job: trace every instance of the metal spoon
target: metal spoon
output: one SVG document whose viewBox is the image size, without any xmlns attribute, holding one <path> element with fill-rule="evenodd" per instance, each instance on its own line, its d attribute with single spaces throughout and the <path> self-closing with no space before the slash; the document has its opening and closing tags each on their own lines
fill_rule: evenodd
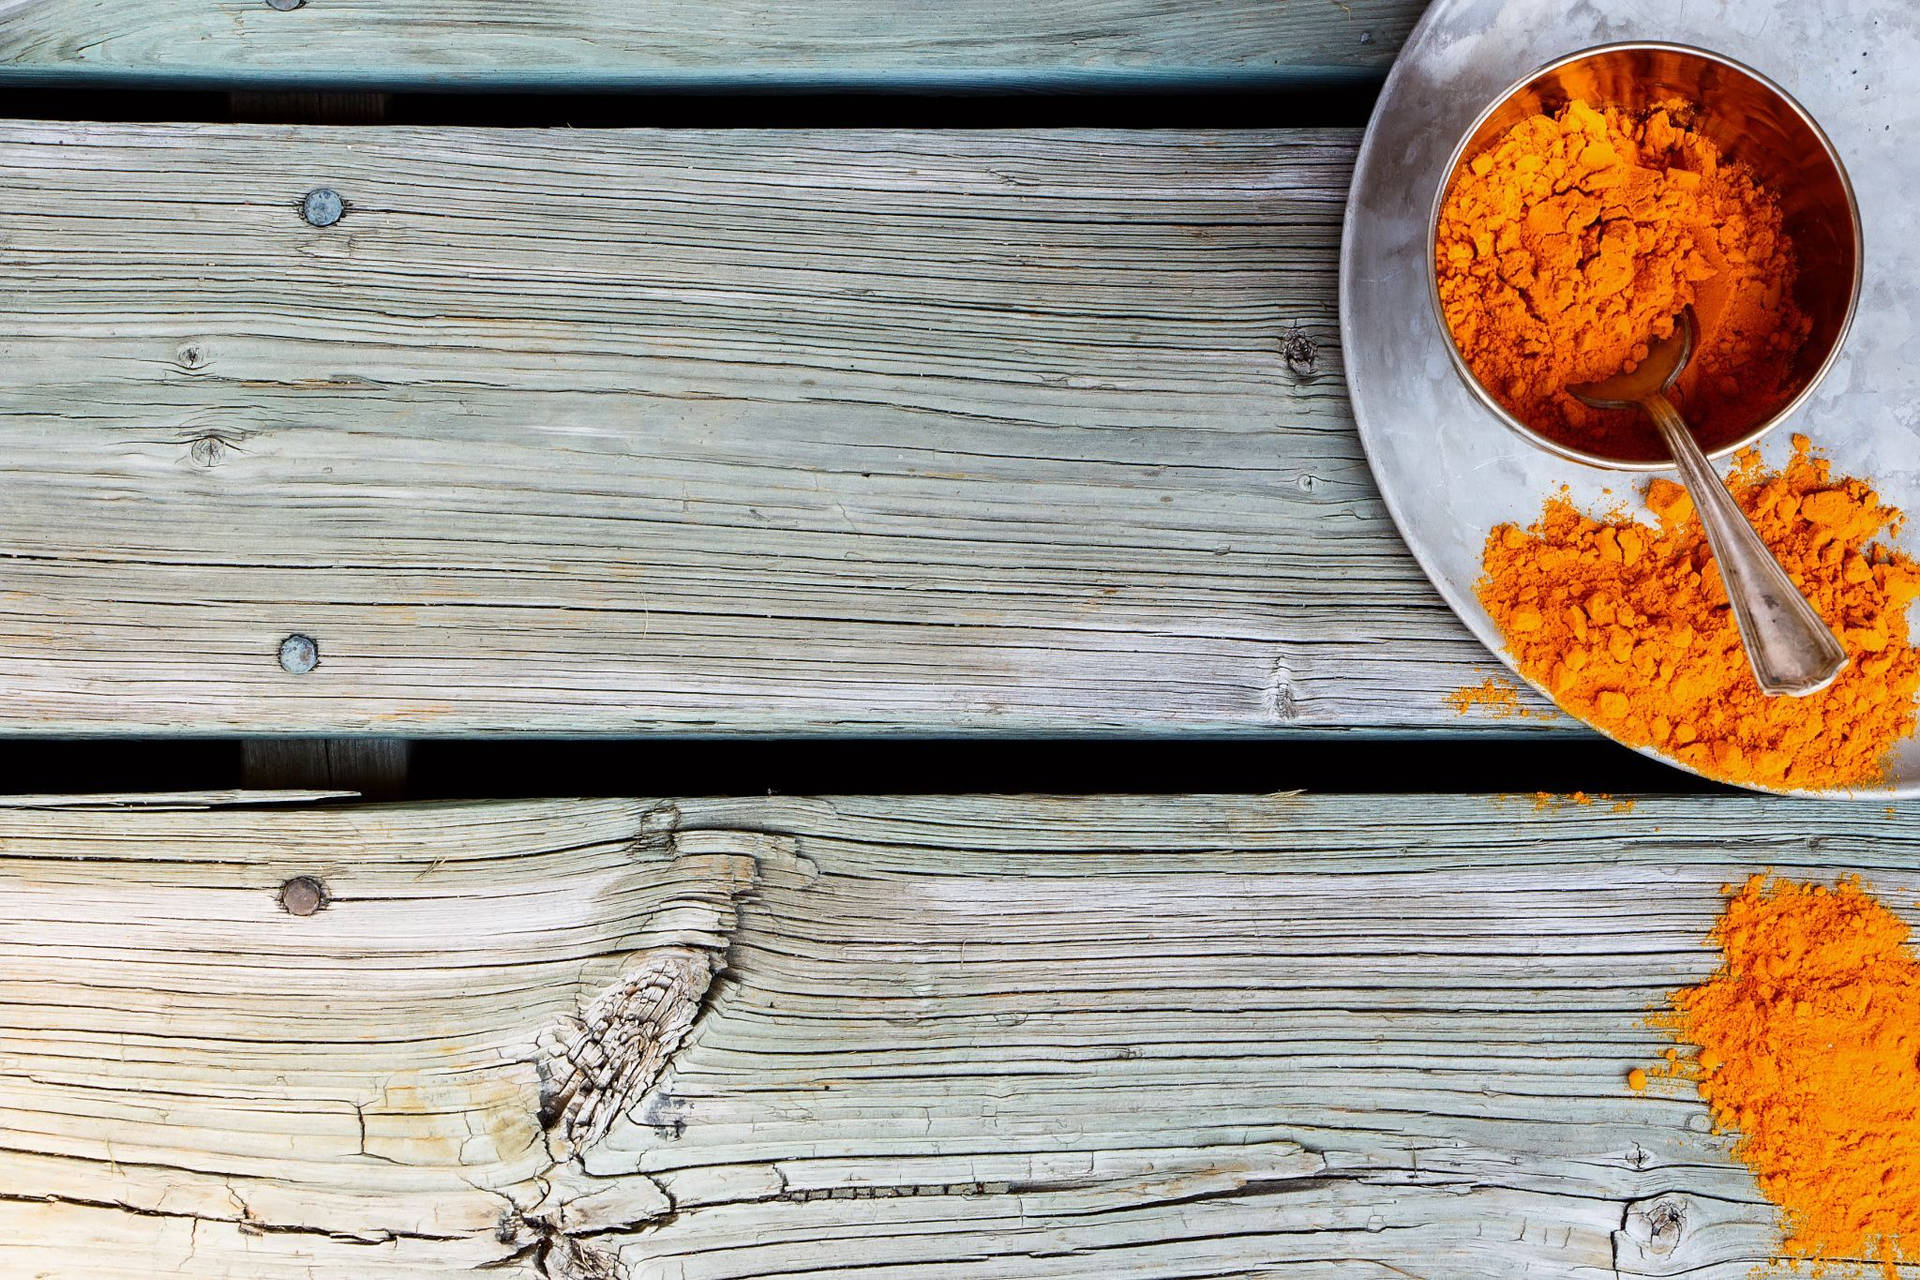
<svg viewBox="0 0 1920 1280">
<path fill-rule="evenodd" d="M 1666 393 L 1688 363 L 1695 344 L 1695 323 L 1691 306 L 1677 316 L 1672 336 L 1649 344 L 1649 354 L 1634 369 L 1600 381 L 1568 387 L 1570 393 L 1588 405 L 1602 409 L 1643 408 L 1652 419 L 1674 459 L 1702 521 L 1715 562 L 1719 565 L 1741 639 L 1760 690 L 1769 696 L 1810 694 L 1829 686 L 1849 661 L 1841 643 L 1809 604 L 1756 533 Z"/>
</svg>

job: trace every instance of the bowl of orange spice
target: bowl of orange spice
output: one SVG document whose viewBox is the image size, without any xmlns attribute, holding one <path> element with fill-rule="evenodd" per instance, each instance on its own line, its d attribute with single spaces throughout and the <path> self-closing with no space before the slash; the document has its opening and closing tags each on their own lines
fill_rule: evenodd
<svg viewBox="0 0 1920 1280">
<path fill-rule="evenodd" d="M 1501 93 L 1464 133 L 1441 173 L 1425 240 L 1428 293 L 1451 365 L 1479 405 L 1525 441 L 1558 458 L 1614 470 L 1657 471 L 1674 465 L 1666 441 L 1639 410 L 1601 408 L 1575 391 L 1685 346 L 1687 324 L 1693 348 L 1669 392 L 1706 455 L 1733 458 L 1730 507 L 1751 526 L 1760 547 L 1844 656 L 1838 676 L 1783 698 L 1748 671 L 1727 574 L 1686 489 L 1657 476 L 1640 492 L 1655 524 L 1621 510 L 1583 511 L 1565 491 L 1548 497 L 1538 521 L 1498 523 L 1488 534 L 1473 590 L 1515 668 L 1566 710 L 1624 743 L 1725 782 L 1800 795 L 1910 790 L 1913 768 L 1895 762 L 1915 728 L 1920 662 L 1905 615 L 1920 592 L 1920 565 L 1883 540 L 1904 518 L 1868 482 L 1835 473 L 1807 436 L 1795 433 L 1784 465 L 1765 467 L 1755 444 L 1803 405 L 1836 362 L 1861 301 L 1863 277 L 1862 221 L 1852 184 L 1824 130 L 1790 96 L 1758 73 L 1717 54 L 1673 44 L 1606 45 L 1559 59 Z"/>
<path fill-rule="evenodd" d="M 1676 44 L 1612 44 L 1569 55 L 1526 77 L 1495 99 L 1459 139 L 1434 200 L 1428 240 L 1430 295 L 1456 371 L 1479 400 L 1514 432 L 1569 460 L 1615 469 L 1656 470 L 1673 465 L 1656 431 L 1639 411 L 1591 409 L 1567 388 L 1610 378 L 1647 355 L 1647 340 L 1667 337 L 1681 311 L 1691 306 L 1698 327 L 1693 355 L 1671 393 L 1711 458 L 1750 446 L 1803 403 L 1836 360 L 1858 304 L 1863 274 L 1862 226 L 1852 185 L 1826 132 L 1787 93 L 1758 73 L 1721 55 Z"/>
</svg>

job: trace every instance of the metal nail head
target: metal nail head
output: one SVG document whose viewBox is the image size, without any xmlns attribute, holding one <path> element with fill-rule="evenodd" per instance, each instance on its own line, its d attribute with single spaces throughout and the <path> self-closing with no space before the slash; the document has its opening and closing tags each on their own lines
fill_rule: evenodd
<svg viewBox="0 0 1920 1280">
<path fill-rule="evenodd" d="M 278 11 L 290 11 L 300 8 L 305 4 L 307 0 L 265 0 L 269 7 Z"/>
<path fill-rule="evenodd" d="M 301 633 L 287 636 L 280 644 L 278 654 L 280 665 L 289 673 L 298 675 L 310 672 L 318 665 L 319 655 L 317 643 L 311 638 Z"/>
<path fill-rule="evenodd" d="M 327 904 L 326 888 L 316 879 L 307 875 L 288 879 L 281 887 L 279 895 L 280 904 L 290 914 L 301 917 L 311 916 Z"/>
<path fill-rule="evenodd" d="M 343 215 L 345 205 L 342 198 L 334 189 L 322 187 L 311 190 L 303 198 L 301 210 L 304 221 L 315 227 L 326 227 L 337 223 Z"/>
</svg>

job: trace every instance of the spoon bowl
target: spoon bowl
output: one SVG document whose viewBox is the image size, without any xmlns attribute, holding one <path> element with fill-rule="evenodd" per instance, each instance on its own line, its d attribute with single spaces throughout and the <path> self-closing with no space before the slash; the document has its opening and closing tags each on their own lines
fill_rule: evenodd
<svg viewBox="0 0 1920 1280">
<path fill-rule="evenodd" d="M 1677 317 L 1671 335 L 1650 344 L 1647 355 L 1635 367 L 1603 380 L 1571 386 L 1568 391 L 1590 407 L 1606 410 L 1639 409 L 1653 395 L 1666 393 L 1678 379 L 1691 359 L 1696 339 L 1696 326 L 1690 306 Z"/>
</svg>

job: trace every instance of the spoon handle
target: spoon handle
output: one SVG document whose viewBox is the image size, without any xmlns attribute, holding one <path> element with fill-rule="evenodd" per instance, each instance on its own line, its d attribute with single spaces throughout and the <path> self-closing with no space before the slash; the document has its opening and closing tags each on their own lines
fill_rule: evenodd
<svg viewBox="0 0 1920 1280">
<path fill-rule="evenodd" d="M 1752 527 L 1674 405 L 1657 391 L 1642 402 L 1671 451 L 1702 521 L 1713 556 L 1720 569 L 1739 632 L 1759 687 L 1765 694 L 1803 696 L 1829 686 L 1849 661 L 1842 645 L 1797 588 Z"/>
</svg>

